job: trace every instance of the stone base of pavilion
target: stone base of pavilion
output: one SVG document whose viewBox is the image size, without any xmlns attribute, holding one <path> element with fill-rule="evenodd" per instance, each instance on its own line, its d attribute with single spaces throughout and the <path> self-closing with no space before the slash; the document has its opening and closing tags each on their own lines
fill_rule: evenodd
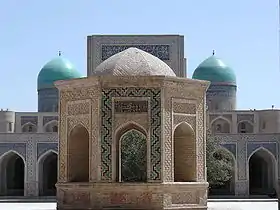
<svg viewBox="0 0 280 210">
<path fill-rule="evenodd" d="M 166 183 L 59 183 L 56 185 L 57 189 L 57 210 L 81 210 L 90 209 L 94 210 L 107 209 L 130 209 L 161 210 L 172 209 L 205 210 L 207 209 L 207 204 L 208 182 L 170 182 Z"/>
</svg>

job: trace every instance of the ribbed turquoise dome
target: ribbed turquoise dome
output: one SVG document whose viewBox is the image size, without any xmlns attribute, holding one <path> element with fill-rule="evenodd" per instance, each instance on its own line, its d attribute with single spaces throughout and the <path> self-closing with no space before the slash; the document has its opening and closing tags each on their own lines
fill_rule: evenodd
<svg viewBox="0 0 280 210">
<path fill-rule="evenodd" d="M 53 88 L 54 86 L 54 82 L 60 80 L 66 80 L 78 78 L 81 78 L 82 76 L 75 68 L 72 63 L 65 58 L 64 58 L 60 56 L 56 58 L 55 58 L 44 65 L 39 74 L 37 80 L 37 90 L 49 88 Z"/>
<path fill-rule="evenodd" d="M 195 70 L 192 77 L 193 79 L 206 80 L 211 82 L 212 83 L 223 83 L 227 84 L 236 85 L 236 76 L 233 70 L 229 67 L 221 60 L 215 56 L 213 55 L 202 62 Z"/>
</svg>

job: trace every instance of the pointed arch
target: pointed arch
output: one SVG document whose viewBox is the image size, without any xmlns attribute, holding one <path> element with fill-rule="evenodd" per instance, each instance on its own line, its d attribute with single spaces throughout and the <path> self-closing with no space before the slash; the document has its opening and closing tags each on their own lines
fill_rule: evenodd
<svg viewBox="0 0 280 210">
<path fill-rule="evenodd" d="M 252 151 L 250 155 L 249 155 L 247 160 L 249 161 L 252 156 L 259 151 L 264 151 L 268 153 L 276 164 L 277 161 L 274 154 L 269 150 L 262 146 L 260 147 L 259 147 Z"/>
<path fill-rule="evenodd" d="M 127 131 L 133 129 L 137 130 L 142 133 L 146 136 L 147 136 L 147 132 L 145 128 L 139 124 L 133 121 L 129 121 L 123 124 L 118 127 L 117 128 L 115 131 L 115 135 L 117 138 L 117 139 L 121 137 L 121 135 L 122 135 Z"/>
<path fill-rule="evenodd" d="M 255 195 L 267 195 L 274 194 L 277 188 L 277 179 L 278 175 L 277 164 L 277 160 L 275 156 L 267 149 L 263 147 L 260 147 L 256 149 L 249 155 L 247 163 L 248 165 L 249 190 L 250 194 Z"/>
<path fill-rule="evenodd" d="M 239 122 L 238 121 L 237 127 L 238 133 L 253 133 L 254 131 L 254 125 L 251 121 L 247 120 L 243 120 Z"/>
<path fill-rule="evenodd" d="M 147 182 L 147 165 L 148 161 L 147 152 L 147 133 L 143 127 L 134 122 L 130 121 L 122 125 L 117 128 L 115 133 L 116 145 L 116 180 L 120 182 Z"/>
<path fill-rule="evenodd" d="M 232 124 L 227 118 L 220 116 L 217 117 L 211 121 L 210 125 L 211 127 L 212 133 L 230 133 L 231 131 L 231 124 Z"/>
<path fill-rule="evenodd" d="M 58 121 L 56 120 L 51 120 L 51 121 L 45 124 L 44 127 L 44 131 L 47 132 L 58 132 Z"/>
<path fill-rule="evenodd" d="M 13 150 L 11 150 L 1 155 L 0 160 L 0 173 L 1 171 L 0 180 L 0 193 L 1 195 L 10 196 L 23 196 L 24 194 L 24 185 L 26 170 L 25 159 L 22 155 L 17 152 Z"/>
<path fill-rule="evenodd" d="M 30 122 L 25 123 L 24 126 L 23 124 L 21 128 L 22 132 L 26 133 L 26 132 L 30 133 L 34 133 L 37 132 L 37 126 L 34 124 Z"/>
<path fill-rule="evenodd" d="M 68 138 L 68 178 L 70 182 L 88 182 L 89 180 L 89 133 L 87 129 L 81 124 L 77 124 L 70 132 Z"/>
<path fill-rule="evenodd" d="M 51 149 L 42 154 L 38 159 L 37 164 L 37 178 L 39 185 L 39 195 L 48 196 L 53 196 L 56 194 L 56 190 L 55 185 L 57 181 L 57 167 L 58 156 L 57 152 Z"/>
<path fill-rule="evenodd" d="M 174 159 L 174 181 L 177 182 L 187 182 L 196 181 L 196 147 L 195 134 L 194 130 L 191 125 L 186 122 L 183 122 L 175 126 L 173 133 Z"/>
<path fill-rule="evenodd" d="M 5 158 L 10 155 L 14 155 L 12 154 L 18 155 L 23 161 L 25 165 L 26 163 L 25 158 L 22 156 L 24 155 L 22 155 L 18 152 L 14 150 L 10 150 L 4 153 L 0 156 L 0 161 L 1 161 Z"/>
<path fill-rule="evenodd" d="M 210 123 L 211 126 L 215 121 L 220 119 L 225 121 L 231 125 L 231 121 L 228 119 L 222 116 L 217 116 L 217 117 L 213 119 Z"/>
</svg>

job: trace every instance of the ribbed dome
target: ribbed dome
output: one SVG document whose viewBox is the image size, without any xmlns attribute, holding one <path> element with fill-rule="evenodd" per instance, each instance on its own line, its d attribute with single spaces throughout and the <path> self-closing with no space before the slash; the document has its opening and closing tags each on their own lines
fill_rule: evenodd
<svg viewBox="0 0 280 210">
<path fill-rule="evenodd" d="M 129 48 L 112 56 L 103 62 L 98 66 L 92 74 L 97 76 L 102 75 L 127 76 L 157 76 L 155 75 L 162 76 L 176 76 L 172 69 L 165 63 L 158 58 L 144 51 L 137 48 Z"/>
<path fill-rule="evenodd" d="M 195 70 L 192 77 L 193 79 L 206 80 L 211 82 L 212 83 L 223 83 L 232 85 L 236 85 L 236 76 L 233 70 L 228 66 L 220 59 L 213 55 L 202 62 Z"/>
<path fill-rule="evenodd" d="M 58 57 L 53 59 L 46 64 L 44 65 L 39 74 L 37 80 L 37 90 L 54 87 L 54 82 L 60 80 L 66 80 L 70 79 L 81 78 L 82 76 L 75 68 L 72 63 L 65 58 L 64 58 L 60 56 Z"/>
</svg>

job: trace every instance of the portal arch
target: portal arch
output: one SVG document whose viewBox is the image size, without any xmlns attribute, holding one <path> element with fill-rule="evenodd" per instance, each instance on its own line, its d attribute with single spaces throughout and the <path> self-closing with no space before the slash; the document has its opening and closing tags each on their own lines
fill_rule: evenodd
<svg viewBox="0 0 280 210">
<path fill-rule="evenodd" d="M 13 150 L 10 150 L 2 155 L 0 159 L 1 176 L 0 180 L 1 184 L 1 195 L 8 196 L 24 196 L 24 192 L 25 176 L 26 172 L 25 165 L 25 161 L 24 157 L 17 152 Z"/>
<path fill-rule="evenodd" d="M 116 176 L 116 180 L 120 182 L 146 182 L 148 178 L 147 169 L 148 158 L 147 153 L 147 136 L 146 132 L 142 127 L 135 123 L 128 123 L 116 130 L 116 172 L 117 170 Z"/>
<path fill-rule="evenodd" d="M 57 181 L 57 179 L 58 157 L 57 152 L 53 150 L 49 150 L 40 156 L 37 162 L 38 173 L 37 174 L 37 178 L 39 185 L 39 195 L 42 196 L 55 196 L 56 194 L 56 190 L 55 185 Z"/>
<path fill-rule="evenodd" d="M 261 147 L 257 149 L 249 156 L 248 160 L 249 182 L 249 191 L 251 195 L 267 195 L 274 194 L 277 188 L 277 169 L 276 171 L 277 166 L 277 162 L 275 157 L 270 151 L 263 147 Z"/>
</svg>

